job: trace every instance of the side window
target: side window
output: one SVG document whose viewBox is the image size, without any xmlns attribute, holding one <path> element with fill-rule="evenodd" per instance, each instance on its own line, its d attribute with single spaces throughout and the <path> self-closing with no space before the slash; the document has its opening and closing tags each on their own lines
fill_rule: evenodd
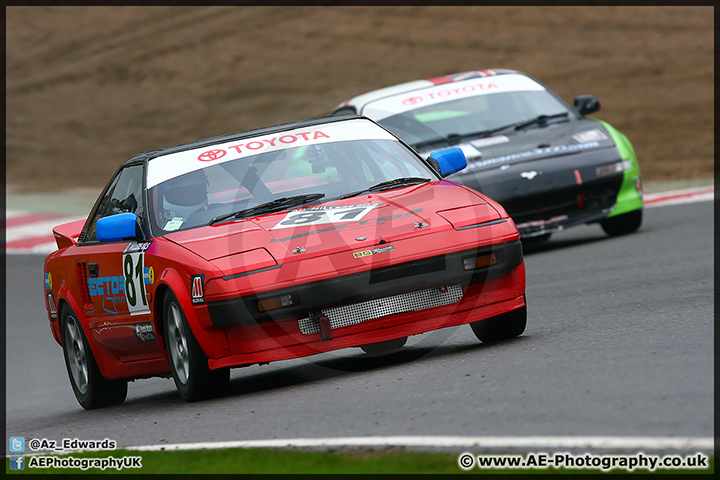
<svg viewBox="0 0 720 480">
<path fill-rule="evenodd" d="M 113 181 L 105 196 L 102 200 L 96 212 L 85 239 L 88 242 L 97 241 L 96 223 L 98 219 L 107 216 L 125 212 L 132 212 L 140 216 L 143 214 L 144 207 L 142 197 L 143 165 L 134 165 L 127 167 L 120 171 Z"/>
</svg>

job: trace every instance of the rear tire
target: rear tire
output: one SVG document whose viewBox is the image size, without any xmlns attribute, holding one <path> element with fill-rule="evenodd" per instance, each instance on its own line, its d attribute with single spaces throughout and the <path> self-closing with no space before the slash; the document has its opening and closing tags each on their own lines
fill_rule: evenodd
<svg viewBox="0 0 720 480">
<path fill-rule="evenodd" d="M 208 366 L 208 359 L 197 342 L 188 324 L 182 308 L 174 294 L 168 292 L 163 302 L 164 339 L 173 378 L 178 392 L 183 399 L 189 402 L 210 398 L 218 395 L 227 388 L 229 381 L 229 368 L 210 370 Z"/>
<path fill-rule="evenodd" d="M 380 342 L 364 345 L 360 347 L 365 353 L 372 355 L 384 355 L 395 352 L 403 347 L 407 341 L 407 337 L 402 337 L 396 339 Z"/>
<path fill-rule="evenodd" d="M 80 405 L 87 410 L 123 403 L 127 395 L 127 380 L 108 380 L 103 378 L 78 318 L 70 306 L 64 305 L 60 311 L 61 332 L 65 364 L 73 391 Z"/>
<path fill-rule="evenodd" d="M 514 338 L 522 334 L 526 328 L 527 318 L 527 306 L 525 305 L 518 309 L 493 317 L 475 322 L 470 324 L 474 333 L 479 340 L 484 343 L 491 343 L 503 340 Z"/>
<path fill-rule="evenodd" d="M 638 230 L 642 222 L 642 209 L 634 211 L 601 220 L 600 224 L 605 233 L 612 237 L 632 233 Z"/>
</svg>

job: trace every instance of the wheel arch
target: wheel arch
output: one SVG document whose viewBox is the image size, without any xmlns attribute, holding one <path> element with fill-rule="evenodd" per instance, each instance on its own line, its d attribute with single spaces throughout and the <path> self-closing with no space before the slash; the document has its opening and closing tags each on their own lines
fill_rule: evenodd
<svg viewBox="0 0 720 480">
<path fill-rule="evenodd" d="M 182 274 L 174 268 L 166 268 L 158 280 L 158 285 L 155 292 L 156 298 L 153 316 L 154 326 L 162 341 L 161 347 L 167 356 L 167 352 L 164 344 L 165 334 L 163 322 L 163 305 L 165 296 L 172 293 L 177 299 L 189 326 L 200 347 L 208 358 L 217 358 L 219 354 L 230 354 L 229 344 L 223 328 L 217 327 L 208 329 L 202 326 L 196 312 L 196 307 L 192 302 L 190 294 L 190 280 L 186 282 Z"/>
</svg>

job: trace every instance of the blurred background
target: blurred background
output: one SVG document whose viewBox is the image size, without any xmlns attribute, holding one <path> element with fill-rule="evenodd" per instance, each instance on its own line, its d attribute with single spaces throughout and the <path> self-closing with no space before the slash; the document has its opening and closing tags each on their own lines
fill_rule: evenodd
<svg viewBox="0 0 720 480">
<path fill-rule="evenodd" d="M 50 192 L 89 187 L 98 193 L 123 160 L 144 151 L 228 133 L 322 115 L 346 99 L 366 91 L 411 80 L 476 69 L 511 68 L 525 72 L 551 88 L 570 104 L 577 94 L 596 94 L 603 108 L 595 116 L 613 124 L 633 141 L 645 181 L 712 178 L 714 163 L 714 14 L 712 6 L 519 7 L 481 6 L 340 7 L 226 6 L 78 7 L 6 6 L 6 178 L 9 192 Z"/>
</svg>

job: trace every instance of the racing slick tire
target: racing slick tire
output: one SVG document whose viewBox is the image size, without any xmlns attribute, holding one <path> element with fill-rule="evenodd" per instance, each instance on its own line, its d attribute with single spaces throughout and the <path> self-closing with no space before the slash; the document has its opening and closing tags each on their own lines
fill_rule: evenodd
<svg viewBox="0 0 720 480">
<path fill-rule="evenodd" d="M 163 316 L 165 340 L 165 345 L 174 381 L 178 392 L 183 399 L 189 402 L 210 398 L 221 394 L 227 387 L 229 383 L 229 368 L 210 370 L 208 366 L 208 360 L 194 336 L 189 326 L 181 306 L 173 293 L 169 292 L 164 298 L 163 309 Z"/>
<path fill-rule="evenodd" d="M 101 373 L 77 316 L 72 309 L 66 304 L 60 310 L 61 333 L 65 363 L 72 388 L 77 400 L 84 409 L 89 410 L 123 403 L 126 398 L 128 385 L 126 380 L 106 380 Z"/>
<path fill-rule="evenodd" d="M 383 355 L 395 352 L 404 346 L 407 341 L 407 337 L 401 337 L 396 339 L 364 345 L 360 347 L 365 353 L 375 356 L 376 355 Z"/>
<path fill-rule="evenodd" d="M 603 230 L 610 236 L 616 236 L 628 234 L 638 230 L 642 222 L 642 209 L 633 211 L 613 217 L 603 219 L 600 223 Z"/>
<path fill-rule="evenodd" d="M 503 340 L 514 338 L 522 334 L 525 330 L 527 319 L 527 306 L 525 305 L 521 308 L 479 321 L 474 322 L 470 324 L 474 333 L 479 340 L 484 343 L 491 343 Z"/>
</svg>

